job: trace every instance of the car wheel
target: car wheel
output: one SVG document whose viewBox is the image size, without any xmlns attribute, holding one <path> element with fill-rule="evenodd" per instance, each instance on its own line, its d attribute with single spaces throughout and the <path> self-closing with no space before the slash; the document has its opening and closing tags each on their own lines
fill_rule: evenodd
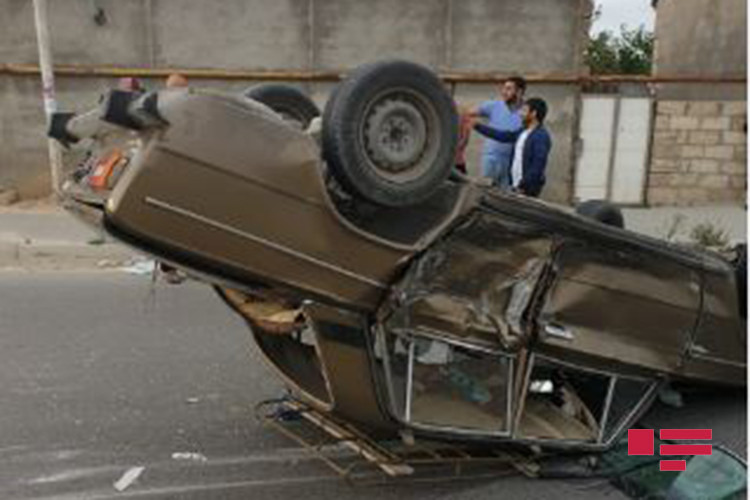
<svg viewBox="0 0 750 500">
<path fill-rule="evenodd" d="M 427 68 L 405 61 L 388 61 L 361 66 L 340 83 L 326 105 L 323 120 L 323 155 L 332 173 L 343 187 L 352 194 L 383 206 L 397 207 L 415 204 L 425 200 L 448 178 L 454 163 L 457 138 L 457 115 L 452 99 L 437 76 Z"/>
<path fill-rule="evenodd" d="M 295 87 L 277 84 L 263 84 L 251 88 L 246 91 L 244 95 L 267 106 L 280 115 L 285 121 L 302 130 L 306 130 L 312 120 L 320 115 L 320 111 L 315 103 L 306 95 Z"/>
<path fill-rule="evenodd" d="M 576 208 L 576 213 L 583 216 L 597 221 L 602 223 L 620 228 L 624 228 L 624 219 L 621 210 L 616 206 L 608 202 L 601 200 L 590 200 L 579 204 Z"/>
</svg>

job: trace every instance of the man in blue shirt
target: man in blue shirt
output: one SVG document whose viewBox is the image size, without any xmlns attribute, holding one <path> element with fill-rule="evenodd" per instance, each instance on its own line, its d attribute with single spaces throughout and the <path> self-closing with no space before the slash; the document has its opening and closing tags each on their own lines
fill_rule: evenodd
<svg viewBox="0 0 750 500">
<path fill-rule="evenodd" d="M 539 98 L 532 98 L 524 103 L 521 112 L 525 128 L 521 131 L 511 132 L 500 130 L 481 124 L 475 124 L 473 128 L 483 135 L 510 145 L 512 153 L 511 158 L 511 190 L 532 197 L 538 197 L 544 187 L 546 180 L 545 172 L 549 155 L 552 145 L 551 137 L 544 124 L 548 109 L 546 102 Z"/>
<path fill-rule="evenodd" d="M 511 77 L 498 87 L 500 99 L 483 102 L 471 115 L 485 118 L 488 125 L 494 129 L 510 132 L 516 132 L 522 129 L 522 121 L 520 111 L 526 86 L 525 80 L 520 77 Z M 482 176 L 490 178 L 503 189 L 510 189 L 510 159 L 513 149 L 511 144 L 501 143 L 491 139 L 486 139 L 483 146 L 482 163 Z"/>
</svg>

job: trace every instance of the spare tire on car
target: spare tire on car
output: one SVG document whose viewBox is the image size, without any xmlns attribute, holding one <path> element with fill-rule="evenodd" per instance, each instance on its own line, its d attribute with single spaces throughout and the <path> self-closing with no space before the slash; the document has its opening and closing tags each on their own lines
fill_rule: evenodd
<svg viewBox="0 0 750 500">
<path fill-rule="evenodd" d="M 621 210 L 616 206 L 608 202 L 601 200 L 589 200 L 579 204 L 576 208 L 576 213 L 583 216 L 597 221 L 601 223 L 624 229 L 624 219 Z"/>
<path fill-rule="evenodd" d="M 440 79 L 429 69 L 410 62 L 397 60 L 374 63 L 360 67 L 339 84 L 325 107 L 322 133 L 323 155 L 335 179 L 351 194 L 383 206 L 398 207 L 416 204 L 428 198 L 448 178 L 454 163 L 457 139 L 457 115 L 453 101 Z"/>
<path fill-rule="evenodd" d="M 298 89 L 291 86 L 279 84 L 262 84 L 252 87 L 244 92 L 245 97 L 258 101 L 267 106 L 277 113 L 287 122 L 303 130 L 307 129 L 313 119 L 320 116 L 320 111 L 316 104 L 306 95 Z"/>
</svg>

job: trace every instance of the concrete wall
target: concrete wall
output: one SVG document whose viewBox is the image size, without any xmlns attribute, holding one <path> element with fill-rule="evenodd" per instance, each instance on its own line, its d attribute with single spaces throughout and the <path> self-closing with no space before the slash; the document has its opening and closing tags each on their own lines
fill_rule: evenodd
<svg viewBox="0 0 750 500">
<path fill-rule="evenodd" d="M 591 0 L 377 0 L 223 0 L 217 3 L 197 0 L 50 0 L 51 34 L 55 63 L 139 67 L 167 67 L 276 70 L 320 70 L 343 69 L 384 57 L 405 57 L 438 70 L 473 71 L 509 73 L 579 73 L 581 68 Z M 0 185 L 14 185 L 27 197 L 46 193 L 48 180 L 40 86 L 36 78 L 0 75 Z M 574 86 L 547 85 L 529 89 L 529 93 L 546 98 L 550 105 L 549 123 L 554 139 L 546 197 L 558 201 L 569 201 L 572 172 L 572 147 L 577 129 L 578 89 Z M 0 0 L 0 61 L 10 63 L 37 63 L 32 4 L 27 0 Z M 80 110 L 93 103 L 104 88 L 115 83 L 113 79 L 57 78 L 60 108 Z M 477 103 L 496 95 L 493 86 L 457 85 L 455 96 L 460 102 Z M 201 81 L 198 85 L 239 90 L 253 82 Z M 302 84 L 322 105 L 331 84 Z M 468 159 L 474 171 L 478 170 L 480 137 L 473 137 Z M 97 9 L 103 10 L 105 22 L 99 25 L 94 19 Z M 159 86 L 162 82 L 146 82 L 147 86 Z"/>
<path fill-rule="evenodd" d="M 732 77 L 745 77 L 747 69 L 747 0 L 658 0 L 655 33 L 656 38 L 654 71 L 656 75 Z M 746 100 L 746 85 L 726 85 L 716 86 L 700 84 L 687 85 L 664 85 L 659 88 L 658 95 L 661 99 L 734 100 Z"/>
</svg>

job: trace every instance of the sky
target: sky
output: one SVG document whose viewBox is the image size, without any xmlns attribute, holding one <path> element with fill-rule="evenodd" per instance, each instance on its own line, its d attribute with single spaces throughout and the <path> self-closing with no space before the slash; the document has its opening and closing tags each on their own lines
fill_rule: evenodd
<svg viewBox="0 0 750 500">
<path fill-rule="evenodd" d="M 595 0 L 596 4 L 601 6 L 601 17 L 592 25 L 592 30 L 595 34 L 605 30 L 611 30 L 618 34 L 620 30 L 620 25 L 625 24 L 628 28 L 633 29 L 638 27 L 642 24 L 649 30 L 653 31 L 655 12 L 651 5 L 651 0 Z"/>
</svg>

